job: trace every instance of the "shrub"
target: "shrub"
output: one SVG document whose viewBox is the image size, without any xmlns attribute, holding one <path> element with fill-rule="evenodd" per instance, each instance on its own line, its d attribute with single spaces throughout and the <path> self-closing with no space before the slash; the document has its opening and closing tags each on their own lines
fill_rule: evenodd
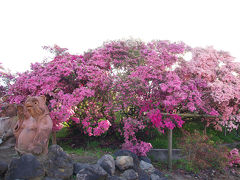
<svg viewBox="0 0 240 180">
<path fill-rule="evenodd" d="M 199 132 L 195 130 L 192 134 L 186 131 L 184 132 L 185 136 L 182 138 L 179 146 L 183 149 L 183 152 L 186 156 L 189 163 L 196 171 L 198 170 L 202 170 L 208 168 L 212 168 L 221 170 L 227 166 L 227 148 L 218 146 L 212 141 L 211 141 L 207 135 L 203 135 Z"/>
<path fill-rule="evenodd" d="M 235 148 L 231 150 L 228 155 L 229 165 L 231 167 L 236 166 L 240 166 L 240 159 L 239 150 L 236 148 Z"/>
</svg>

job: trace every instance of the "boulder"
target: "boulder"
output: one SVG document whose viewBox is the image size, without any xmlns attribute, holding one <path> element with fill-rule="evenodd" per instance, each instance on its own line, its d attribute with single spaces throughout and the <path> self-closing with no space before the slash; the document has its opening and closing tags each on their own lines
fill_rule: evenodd
<svg viewBox="0 0 240 180">
<path fill-rule="evenodd" d="M 87 169 L 102 177 L 107 177 L 108 175 L 108 173 L 98 164 L 92 164 L 94 165 L 90 165 L 87 167 L 85 168 Z"/>
<path fill-rule="evenodd" d="M 151 174 L 151 180 L 160 180 L 160 177 L 159 176 L 155 174 Z"/>
<path fill-rule="evenodd" d="M 82 169 L 78 174 L 77 173 L 76 180 L 98 180 L 99 178 L 99 176 L 90 171 L 86 169 Z"/>
<path fill-rule="evenodd" d="M 93 164 L 95 165 L 90 165 L 87 167 L 83 169 L 82 169 L 78 172 L 76 180 L 106 180 L 108 176 L 108 173 L 98 164 Z"/>
<path fill-rule="evenodd" d="M 151 180 L 167 180 L 169 178 L 165 177 L 161 177 L 156 174 L 151 174 Z"/>
<path fill-rule="evenodd" d="M 125 178 L 117 176 L 111 176 L 106 179 L 108 180 L 127 180 Z"/>
<path fill-rule="evenodd" d="M 144 171 L 149 174 L 152 174 L 155 170 L 155 169 L 152 164 L 150 164 L 142 160 L 140 162 L 140 168 Z"/>
<path fill-rule="evenodd" d="M 76 180 L 94 180 L 98 178 L 97 175 L 93 174 L 91 173 L 93 172 L 90 172 L 85 169 L 84 170 L 80 170 L 82 171 L 78 173 L 76 177 Z"/>
<path fill-rule="evenodd" d="M 6 138 L 8 139 L 0 139 L 0 150 L 2 150 L 7 149 L 14 148 L 15 144 L 16 144 L 16 140 L 14 136 L 10 137 Z"/>
<path fill-rule="evenodd" d="M 138 180 L 150 180 L 150 177 L 146 172 L 139 168 L 137 171 L 139 178 L 138 176 Z"/>
<path fill-rule="evenodd" d="M 128 150 L 119 150 L 115 152 L 114 155 L 115 157 L 120 156 L 131 156 L 133 159 L 134 165 L 133 169 L 136 170 L 137 170 L 140 162 L 138 156 L 132 152 Z"/>
<path fill-rule="evenodd" d="M 138 156 L 139 160 L 141 161 L 142 160 L 150 164 L 152 163 L 150 159 L 146 156 Z"/>
<path fill-rule="evenodd" d="M 158 169 L 154 169 L 156 170 L 152 173 L 158 175 L 160 177 L 165 177 L 163 173 L 161 173 Z"/>
<path fill-rule="evenodd" d="M 56 178 L 46 177 L 42 180 L 62 180 L 64 179 Z"/>
<path fill-rule="evenodd" d="M 26 180 L 35 179 L 41 179 L 43 178 L 45 174 L 44 169 L 42 165 L 37 159 L 36 157 L 31 154 L 26 154 L 17 159 L 13 159 L 10 164 L 6 175 L 5 178 L 5 180 L 22 179 L 28 179 Z"/>
<path fill-rule="evenodd" d="M 130 168 L 133 168 L 134 164 L 133 162 L 133 158 L 130 156 L 117 156 L 116 160 L 115 161 L 116 167 L 118 167 L 120 171 L 123 171 Z"/>
<path fill-rule="evenodd" d="M 65 153 L 61 147 L 57 145 L 52 145 L 51 147 L 50 145 L 49 151 L 47 157 L 47 159 L 44 164 L 46 169 L 46 172 L 47 176 L 52 178 L 59 179 L 57 178 L 64 179 L 69 179 L 73 173 L 73 164 L 72 160 L 69 155 Z"/>
<path fill-rule="evenodd" d="M 123 177 L 127 180 L 138 180 L 138 173 L 132 169 L 129 169 L 127 170 L 122 173 L 122 177 Z"/>
<path fill-rule="evenodd" d="M 85 163 L 81 163 L 77 162 L 78 163 L 74 163 L 73 166 L 73 174 L 75 175 L 81 170 L 85 168 L 89 167 L 89 164 Z"/>
<path fill-rule="evenodd" d="M 1 162 L 0 160 L 0 177 L 5 176 L 3 175 L 7 172 L 8 168 L 8 164 L 4 162 Z"/>
<path fill-rule="evenodd" d="M 96 162 L 109 174 L 112 175 L 114 175 L 115 171 L 115 163 L 114 159 L 111 155 L 107 154 L 103 156 Z"/>
</svg>

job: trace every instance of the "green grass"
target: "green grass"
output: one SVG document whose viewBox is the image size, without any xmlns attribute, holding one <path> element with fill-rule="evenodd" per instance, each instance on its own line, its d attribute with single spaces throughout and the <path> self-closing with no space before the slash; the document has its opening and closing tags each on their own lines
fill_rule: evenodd
<svg viewBox="0 0 240 180">
<path fill-rule="evenodd" d="M 225 137 L 224 131 L 217 131 L 212 127 L 208 127 L 207 130 L 207 134 L 214 143 L 214 144 L 218 144 L 239 142 L 240 140 L 240 136 L 238 136 L 236 130 L 230 131 L 232 132 L 227 132 Z M 159 133 L 155 130 L 152 130 L 152 136 L 144 139 L 146 141 L 151 143 L 154 149 L 155 148 L 162 149 L 166 149 L 168 146 L 168 136 L 166 131 L 164 134 Z M 194 132 L 192 131 L 197 130 L 202 133 L 203 133 L 204 127 L 202 122 L 186 122 L 183 127 L 183 129 L 188 131 L 190 132 Z M 179 148 L 178 145 L 179 142 L 182 136 L 183 137 L 184 136 L 179 128 L 175 128 L 173 131 L 173 148 Z"/>
<path fill-rule="evenodd" d="M 58 138 L 60 138 L 67 137 L 68 133 L 68 131 L 67 127 L 62 128 L 60 131 L 57 131 L 56 136 Z"/>
<path fill-rule="evenodd" d="M 78 148 L 72 148 L 68 146 L 61 146 L 65 152 L 67 152 L 69 154 L 76 154 L 82 156 L 94 156 L 98 158 L 99 158 L 105 154 L 113 154 L 114 150 L 113 150 L 109 148 L 100 148 L 98 147 L 94 149 L 90 149 Z"/>
<path fill-rule="evenodd" d="M 199 169 L 194 168 L 192 164 L 190 164 L 192 163 L 184 159 L 180 159 L 178 160 L 173 160 L 172 162 L 172 166 L 173 170 L 176 169 L 181 169 L 189 172 L 198 173 L 199 171 Z M 154 166 L 155 167 L 159 169 L 168 169 L 168 162 L 166 161 L 162 161 L 158 162 L 152 162 Z"/>
<path fill-rule="evenodd" d="M 113 151 L 112 149 L 108 148 L 100 148 L 100 144 L 99 140 L 94 140 L 87 138 L 86 143 L 87 144 L 85 149 L 81 148 L 73 148 L 69 146 L 67 146 L 65 142 L 60 145 L 63 146 L 64 150 L 78 154 L 83 154 L 87 151 L 91 154 L 100 154 L 97 152 L 104 152 L 102 151 L 108 152 L 109 150 L 109 152 Z M 222 132 L 214 130 L 212 127 L 208 127 L 207 130 L 207 134 L 210 138 L 215 144 L 220 143 L 231 143 L 235 142 L 240 141 L 240 137 L 236 134 L 236 129 L 231 132 L 227 132 L 226 137 L 224 134 L 224 129 Z M 148 136 L 142 136 L 144 141 L 149 142 L 152 144 L 153 148 L 164 149 L 168 148 L 168 141 L 167 130 L 164 134 L 160 133 L 155 129 L 150 129 L 150 135 Z M 195 122 L 187 122 L 183 125 L 183 129 L 193 133 L 194 130 L 198 130 L 199 132 L 203 132 L 204 127 L 202 122 L 197 121 Z M 179 128 L 175 128 L 173 131 L 173 148 L 179 148 L 178 144 L 182 136 L 183 137 L 184 136 Z M 68 135 L 68 130 L 66 127 L 57 132 L 57 138 L 61 138 L 69 136 Z"/>
<path fill-rule="evenodd" d="M 153 148 L 162 149 L 166 149 L 168 146 L 168 134 L 167 134 L 168 132 L 163 133 L 165 134 L 159 133 L 153 138 L 147 139 L 147 142 L 151 143 L 153 147 Z M 179 137 L 181 137 L 181 133 L 179 129 L 175 129 L 173 132 L 173 148 L 178 148 L 178 145 Z"/>
<path fill-rule="evenodd" d="M 58 143 L 63 149 L 63 150 L 69 154 L 76 154 L 82 156 L 93 156 L 99 158 L 103 155 L 106 154 L 113 154 L 114 150 L 110 148 L 101 148 L 99 145 L 101 144 L 97 141 L 88 141 L 87 144 L 86 148 L 81 148 L 83 147 L 77 148 L 73 148 L 65 142 L 58 142 Z"/>
</svg>

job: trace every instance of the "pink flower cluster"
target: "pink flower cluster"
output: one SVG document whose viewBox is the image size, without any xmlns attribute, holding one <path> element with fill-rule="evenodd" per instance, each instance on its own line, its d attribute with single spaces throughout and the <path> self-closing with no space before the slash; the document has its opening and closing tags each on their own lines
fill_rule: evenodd
<svg viewBox="0 0 240 180">
<path fill-rule="evenodd" d="M 138 119 L 127 118 L 123 120 L 124 124 L 124 128 L 123 126 L 124 131 L 124 135 L 125 141 L 123 145 L 122 146 L 123 149 L 126 149 L 131 151 L 138 155 L 142 156 L 146 156 L 146 154 L 152 147 L 153 146 L 149 143 L 144 142 L 139 140 L 137 140 L 135 133 L 140 129 L 144 129 L 145 127 L 142 122 L 137 120 Z"/>
<path fill-rule="evenodd" d="M 237 148 L 233 148 L 235 149 L 232 149 L 229 153 L 227 157 L 228 157 L 229 162 L 229 166 L 231 167 L 236 166 L 240 166 L 240 159 L 239 150 Z"/>
<path fill-rule="evenodd" d="M 176 127 L 182 127 L 182 126 L 184 122 L 181 118 L 181 117 L 176 114 L 167 114 L 164 118 L 159 109 L 155 110 L 153 110 L 149 111 L 147 115 L 149 119 L 150 119 L 152 123 L 160 132 L 164 133 L 164 129 L 174 129 Z"/>
<path fill-rule="evenodd" d="M 238 128 L 239 119 L 237 117 L 239 107 L 240 99 L 240 75 L 240 63 L 234 61 L 234 59 L 229 53 L 221 51 L 216 50 L 211 47 L 205 49 L 203 48 L 196 48 L 191 50 L 192 55 L 192 59 L 188 62 L 183 61 L 182 65 L 185 68 L 178 69 L 178 74 L 182 76 L 180 78 L 190 80 L 194 79 L 200 81 L 196 85 L 197 89 L 196 90 L 200 93 L 200 97 L 198 105 L 199 110 L 203 113 L 216 116 L 220 115 L 222 118 L 214 118 L 216 119 L 208 118 L 205 119 L 208 123 L 216 126 L 216 129 L 219 125 L 224 126 L 229 128 L 229 130 L 236 129 Z M 197 96 L 193 97 L 196 98 Z"/>
</svg>

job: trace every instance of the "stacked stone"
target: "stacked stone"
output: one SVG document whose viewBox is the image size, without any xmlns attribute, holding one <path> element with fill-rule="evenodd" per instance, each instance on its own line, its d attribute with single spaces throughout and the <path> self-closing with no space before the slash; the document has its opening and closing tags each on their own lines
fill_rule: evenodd
<svg viewBox="0 0 240 180">
<path fill-rule="evenodd" d="M 17 179 L 26 180 L 34 180 L 38 179 L 49 180 L 70 180 L 74 179 L 79 180 L 163 180 L 167 179 L 159 170 L 155 169 L 151 163 L 150 159 L 146 157 L 138 157 L 133 153 L 129 151 L 125 150 L 120 150 L 114 153 L 114 155 L 107 154 L 103 156 L 98 160 L 96 164 L 91 164 L 75 162 L 75 164 L 72 160 L 63 150 L 60 146 L 56 145 L 52 145 L 49 149 L 48 155 L 44 158 L 37 158 L 31 154 L 26 154 L 17 159 L 13 159 L 8 168 L 8 165 L 0 162 L 0 179 L 11 180 Z"/>
</svg>

